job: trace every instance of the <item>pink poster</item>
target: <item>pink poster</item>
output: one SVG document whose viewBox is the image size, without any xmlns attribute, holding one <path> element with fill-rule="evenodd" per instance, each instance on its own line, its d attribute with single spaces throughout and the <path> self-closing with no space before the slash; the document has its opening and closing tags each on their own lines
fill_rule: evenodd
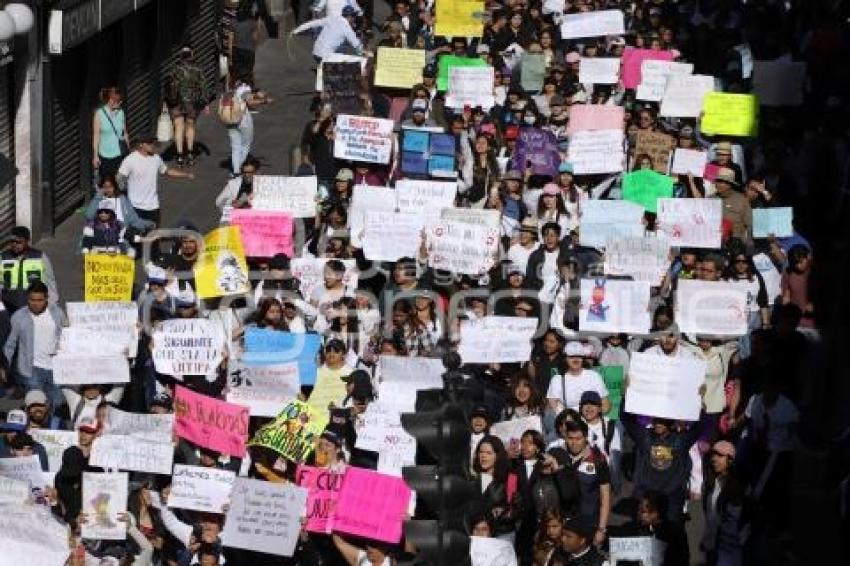
<svg viewBox="0 0 850 566">
<path fill-rule="evenodd" d="M 568 135 L 577 131 L 592 130 L 622 130 L 624 127 L 624 108 L 620 106 L 604 105 L 574 105 L 570 107 L 568 130 Z"/>
<path fill-rule="evenodd" d="M 705 181 L 713 182 L 716 178 L 719 171 L 721 167 L 719 165 L 708 163 L 705 167 L 703 177 Z"/>
<path fill-rule="evenodd" d="M 312 532 L 329 534 L 333 530 L 335 515 L 335 509 L 345 473 L 335 473 L 329 470 L 310 466 L 299 466 L 296 475 L 296 483 L 300 486 L 308 489 L 306 512 L 307 521 L 305 527 L 308 532 Z"/>
<path fill-rule="evenodd" d="M 624 87 L 630 89 L 635 89 L 641 81 L 641 67 L 644 60 L 672 61 L 675 57 L 674 51 L 658 51 L 649 49 L 627 48 L 624 52 L 622 58 L 622 71 L 621 76 Z"/>
<path fill-rule="evenodd" d="M 249 257 L 271 257 L 279 253 L 285 253 L 289 258 L 293 256 L 293 221 L 291 213 L 276 211 L 266 211 L 247 209 L 233 209 L 231 213 L 230 220 L 232 225 L 239 226 L 245 255 Z"/>
<path fill-rule="evenodd" d="M 174 411 L 175 415 L 174 430 L 176 435 L 198 445 L 221 453 L 240 458 L 245 456 L 250 412 L 248 407 L 229 403 L 200 394 L 178 385 L 175 392 Z"/>
<path fill-rule="evenodd" d="M 402 523 L 410 500 L 411 492 L 403 479 L 356 467 L 349 467 L 346 472 L 336 507 L 336 516 L 333 523 L 333 530 L 339 532 L 395 544 L 400 541 L 402 534 Z"/>
</svg>

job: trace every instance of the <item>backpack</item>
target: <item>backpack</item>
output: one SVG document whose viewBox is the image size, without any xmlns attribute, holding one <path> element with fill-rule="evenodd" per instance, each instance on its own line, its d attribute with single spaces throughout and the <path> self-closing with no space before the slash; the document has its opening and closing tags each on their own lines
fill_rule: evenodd
<svg viewBox="0 0 850 566">
<path fill-rule="evenodd" d="M 245 102 L 240 96 L 237 96 L 235 91 L 230 90 L 221 95 L 218 106 L 218 116 L 220 121 L 227 126 L 237 126 L 241 121 L 247 109 Z"/>
</svg>

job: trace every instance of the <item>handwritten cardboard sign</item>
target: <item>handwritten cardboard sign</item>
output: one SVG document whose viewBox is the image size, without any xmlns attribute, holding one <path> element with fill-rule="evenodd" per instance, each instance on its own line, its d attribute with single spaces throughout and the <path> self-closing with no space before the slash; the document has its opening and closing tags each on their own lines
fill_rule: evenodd
<svg viewBox="0 0 850 566">
<path fill-rule="evenodd" d="M 333 526 L 333 531 L 390 543 L 397 543 L 402 537 L 402 522 L 409 503 L 411 492 L 403 479 L 356 467 L 348 467 L 337 501 L 336 514 Z"/>
<path fill-rule="evenodd" d="M 248 407 L 229 403 L 196 393 L 184 387 L 177 386 L 175 390 L 174 410 L 175 416 L 174 431 L 176 435 L 203 447 L 236 457 L 245 457 L 250 411 Z"/>
<path fill-rule="evenodd" d="M 338 159 L 384 164 L 389 163 L 393 143 L 392 138 L 394 122 L 390 120 L 360 116 L 342 114 L 337 117 L 335 128 L 334 157 Z"/>
<path fill-rule="evenodd" d="M 132 294 L 132 289 L 135 277 L 135 261 L 125 255 L 115 254 L 86 254 L 84 258 L 85 302 L 102 301 L 130 301 Z"/>
</svg>

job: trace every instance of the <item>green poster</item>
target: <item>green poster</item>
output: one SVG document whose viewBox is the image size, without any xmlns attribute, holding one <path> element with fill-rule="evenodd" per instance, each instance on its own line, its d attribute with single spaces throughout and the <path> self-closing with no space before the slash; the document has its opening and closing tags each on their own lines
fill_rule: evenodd
<svg viewBox="0 0 850 566">
<path fill-rule="evenodd" d="M 623 366 L 601 366 L 594 369 L 601 375 L 609 394 L 609 398 L 611 405 L 611 409 L 606 416 L 612 420 L 619 420 L 619 412 L 623 394 L 624 369 Z"/>
<path fill-rule="evenodd" d="M 544 80 L 546 72 L 546 64 L 543 54 L 539 53 L 524 53 L 521 58 L 520 67 L 520 73 L 521 77 L 520 81 L 522 89 L 528 92 L 536 93 L 542 90 Z"/>
<path fill-rule="evenodd" d="M 437 87 L 439 91 L 444 91 L 448 89 L 449 69 L 453 67 L 484 67 L 489 65 L 485 60 L 478 58 L 474 58 L 460 57 L 452 55 L 442 55 L 438 61 L 438 66 Z"/>
<path fill-rule="evenodd" d="M 657 198 L 672 198 L 674 181 L 672 177 L 660 174 L 650 169 L 643 169 L 625 175 L 623 179 L 623 199 L 643 206 L 647 211 L 655 213 L 657 209 Z"/>
</svg>

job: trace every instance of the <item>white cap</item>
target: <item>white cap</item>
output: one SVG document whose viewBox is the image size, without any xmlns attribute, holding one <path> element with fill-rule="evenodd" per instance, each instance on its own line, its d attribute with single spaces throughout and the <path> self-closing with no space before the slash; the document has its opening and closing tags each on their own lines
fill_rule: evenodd
<svg viewBox="0 0 850 566">
<path fill-rule="evenodd" d="M 577 341 L 571 341 L 566 344 L 565 351 L 566 356 L 571 357 L 584 357 L 586 354 L 585 348 L 583 344 Z"/>
</svg>

